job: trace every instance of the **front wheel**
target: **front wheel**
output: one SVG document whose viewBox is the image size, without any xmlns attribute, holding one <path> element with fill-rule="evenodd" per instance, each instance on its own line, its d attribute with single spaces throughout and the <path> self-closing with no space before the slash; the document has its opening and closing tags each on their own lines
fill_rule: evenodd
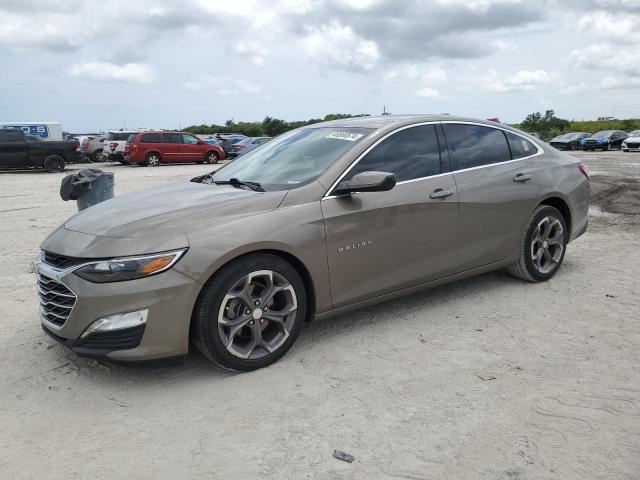
<svg viewBox="0 0 640 480">
<path fill-rule="evenodd" d="M 214 164 L 218 162 L 220 157 L 219 156 L 216 152 L 212 151 L 210 152 L 208 152 L 205 158 L 205 160 L 207 163 Z"/>
<path fill-rule="evenodd" d="M 65 167 L 65 159 L 58 155 L 50 155 L 45 158 L 43 165 L 47 172 L 52 173 L 56 173 L 64 171 Z"/>
<path fill-rule="evenodd" d="M 518 261 L 508 268 L 509 273 L 518 278 L 532 282 L 541 282 L 550 279 L 560 267 L 564 258 L 568 237 L 566 222 L 562 214 L 556 208 L 545 205 L 540 205 L 535 210 L 526 229 L 523 241 L 521 245 Z"/>
<path fill-rule="evenodd" d="M 269 254 L 253 254 L 232 261 L 215 274 L 202 290 L 196 303 L 192 318 L 191 338 L 200 351 L 208 358 L 224 368 L 237 371 L 250 371 L 270 365 L 286 353 L 297 338 L 306 316 L 307 302 L 306 292 L 301 278 L 296 269 L 280 257 Z"/>
</svg>

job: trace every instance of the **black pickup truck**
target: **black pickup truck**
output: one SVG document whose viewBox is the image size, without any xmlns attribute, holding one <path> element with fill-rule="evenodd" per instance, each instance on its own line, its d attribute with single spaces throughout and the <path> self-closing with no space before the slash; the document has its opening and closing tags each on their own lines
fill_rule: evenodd
<svg viewBox="0 0 640 480">
<path fill-rule="evenodd" d="M 30 135 L 26 135 L 22 130 L 9 128 L 0 128 L 0 168 L 43 168 L 50 172 L 60 172 L 64 170 L 66 163 L 72 163 L 78 160 L 78 141 L 44 141 Z"/>
</svg>

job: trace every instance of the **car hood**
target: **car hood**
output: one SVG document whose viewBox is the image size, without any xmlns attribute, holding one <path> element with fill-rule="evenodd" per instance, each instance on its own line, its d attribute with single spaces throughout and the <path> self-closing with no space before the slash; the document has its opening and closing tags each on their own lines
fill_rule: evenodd
<svg viewBox="0 0 640 480">
<path fill-rule="evenodd" d="M 635 137 L 628 137 L 624 139 L 624 142 L 636 143 L 640 143 L 640 137 L 639 137 L 633 136 Z"/>
<path fill-rule="evenodd" d="M 584 140 L 594 140 L 598 142 L 608 142 L 610 138 L 606 137 L 588 137 Z"/>
<path fill-rule="evenodd" d="M 226 185 L 222 186 L 189 182 L 181 183 L 141 190 L 100 203 L 85 210 L 72 217 L 64 224 L 63 228 L 71 231 L 105 237 L 139 237 L 162 236 L 174 233 L 186 233 L 193 227 L 203 223 L 211 224 L 222 223 L 233 218 L 253 215 L 273 210 L 279 206 L 287 192 L 256 192 Z"/>
</svg>

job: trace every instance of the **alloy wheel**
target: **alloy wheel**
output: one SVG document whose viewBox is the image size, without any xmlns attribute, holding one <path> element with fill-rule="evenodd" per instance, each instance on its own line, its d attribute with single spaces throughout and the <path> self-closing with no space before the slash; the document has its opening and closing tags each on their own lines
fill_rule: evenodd
<svg viewBox="0 0 640 480">
<path fill-rule="evenodd" d="M 282 274 L 269 270 L 258 270 L 245 275 L 230 288 L 221 303 L 218 315 L 218 333 L 226 349 L 234 356 L 244 359 L 257 359 L 262 358 L 276 351 L 288 338 L 296 320 L 297 308 L 297 299 L 294 287 Z"/>
<path fill-rule="evenodd" d="M 148 159 L 147 157 L 147 162 L 148 166 L 153 166 L 151 167 L 158 166 L 160 162 L 160 158 L 157 155 L 153 154 L 154 155 L 149 155 Z"/>
<path fill-rule="evenodd" d="M 537 225 L 531 240 L 531 257 L 533 264 L 539 273 L 546 274 L 553 270 L 557 266 L 561 260 L 564 249 L 564 232 L 562 224 L 558 218 L 547 216 L 542 219 Z"/>
</svg>

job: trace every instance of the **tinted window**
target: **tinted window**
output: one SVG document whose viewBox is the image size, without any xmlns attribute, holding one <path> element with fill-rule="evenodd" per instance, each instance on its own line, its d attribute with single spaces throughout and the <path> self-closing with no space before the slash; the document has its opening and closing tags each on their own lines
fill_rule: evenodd
<svg viewBox="0 0 640 480">
<path fill-rule="evenodd" d="M 394 173 L 398 182 L 441 174 L 439 149 L 434 126 L 429 124 L 406 129 L 392 135 L 380 143 L 353 167 L 342 180 L 349 180 L 356 174 L 368 171 L 378 171 Z"/>
<path fill-rule="evenodd" d="M 23 132 L 17 129 L 4 129 L 0 131 L 0 139 L 5 142 L 12 143 L 23 143 L 25 138 Z"/>
<path fill-rule="evenodd" d="M 505 136 L 501 130 L 493 128 L 475 125 L 461 124 L 443 124 L 448 147 L 454 158 L 458 170 L 507 161 L 511 159 L 510 151 Z"/>
<path fill-rule="evenodd" d="M 132 133 L 133 132 L 110 132 L 108 135 L 108 140 L 113 141 L 126 141 Z"/>
<path fill-rule="evenodd" d="M 142 136 L 141 143 L 161 143 L 163 142 L 162 135 L 161 133 L 148 133 L 150 134 L 145 134 Z"/>
<path fill-rule="evenodd" d="M 186 135 L 184 134 L 182 135 L 183 143 L 188 144 L 196 144 L 198 143 L 198 139 L 195 137 L 191 135 Z"/>
<path fill-rule="evenodd" d="M 175 133 L 165 133 L 164 136 L 164 142 L 167 143 L 182 143 L 182 138 L 181 134 Z"/>
<path fill-rule="evenodd" d="M 533 155 L 537 152 L 537 147 L 531 142 L 523 137 L 510 132 L 505 132 L 508 140 L 511 151 L 512 158 L 517 159 L 527 157 Z M 567 139 L 568 140 L 578 138 L 574 136 Z"/>
</svg>

